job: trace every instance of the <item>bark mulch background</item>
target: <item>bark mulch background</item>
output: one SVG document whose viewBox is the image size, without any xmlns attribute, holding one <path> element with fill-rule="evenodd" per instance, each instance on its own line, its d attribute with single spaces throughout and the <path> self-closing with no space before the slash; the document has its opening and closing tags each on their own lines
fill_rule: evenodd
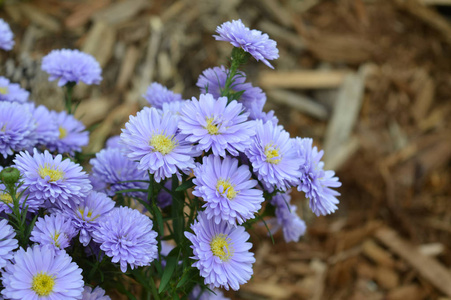
<svg viewBox="0 0 451 300">
<path fill-rule="evenodd" d="M 112 0 L 81 1 L 39 0 L 35 1 L 5 1 L 0 9 L 0 17 L 9 22 L 15 34 L 16 45 L 13 51 L 0 53 L 0 74 L 30 90 L 33 100 L 54 109 L 62 109 L 61 92 L 40 69 L 40 59 L 52 49 L 77 48 L 94 55 L 102 66 L 104 79 L 99 87 L 78 86 L 75 95 L 81 102 L 76 115 L 88 126 L 97 125 L 91 135 L 91 141 L 85 152 L 96 152 L 102 148 L 106 138 L 119 133 L 130 114 L 135 114 L 145 102 L 141 96 L 151 81 L 157 81 L 188 98 L 198 95 L 197 77 L 204 69 L 226 63 L 231 47 L 226 43 L 214 41 L 212 35 L 217 25 L 228 20 L 241 18 L 247 26 L 267 32 L 278 44 L 281 58 L 274 62 L 275 70 L 253 61 L 247 65 L 248 79 L 265 90 L 269 98 L 265 110 L 274 109 L 281 123 L 295 136 L 312 137 L 317 145 L 326 151 L 325 162 L 327 168 L 335 169 L 342 182 L 339 210 L 334 215 L 318 218 L 310 213 L 302 194 L 293 192 L 293 198 L 310 229 L 300 243 L 285 244 L 280 234 L 275 235 L 275 245 L 266 237 L 264 228 L 256 228 L 253 234 L 256 258 L 253 279 L 238 292 L 227 294 L 236 299 L 451 299 L 451 170 L 450 166 L 451 150 L 451 0 L 394 1 L 346 0 L 328 1 L 306 0 L 247 0 L 214 1 Z"/>
</svg>

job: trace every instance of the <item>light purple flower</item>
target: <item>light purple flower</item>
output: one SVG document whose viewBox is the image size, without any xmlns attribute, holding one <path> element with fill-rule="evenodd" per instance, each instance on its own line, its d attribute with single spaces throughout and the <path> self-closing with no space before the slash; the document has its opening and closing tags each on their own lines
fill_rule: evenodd
<svg viewBox="0 0 451 300">
<path fill-rule="evenodd" d="M 298 216 L 296 212 L 297 208 L 295 205 L 291 205 L 290 202 L 291 198 L 288 192 L 284 193 L 275 195 L 272 199 L 270 203 L 276 207 L 275 212 L 276 217 L 277 221 L 277 225 L 271 229 L 273 234 L 281 227 L 283 232 L 284 238 L 286 242 L 298 242 L 301 236 L 305 235 L 306 227 L 305 222 Z"/>
<path fill-rule="evenodd" d="M 78 83 L 81 81 L 88 85 L 95 84 L 99 84 L 102 79 L 100 65 L 92 55 L 76 50 L 63 49 L 59 50 L 53 50 L 42 59 L 42 70 L 49 74 L 49 81 L 53 81 L 59 79 L 58 85 L 63 86 L 70 82 Z"/>
<path fill-rule="evenodd" d="M 147 89 L 146 93 L 142 95 L 148 102 L 151 106 L 159 109 L 163 109 L 163 104 L 173 102 L 180 101 L 182 100 L 182 96 L 169 90 L 165 87 L 157 82 L 153 82 Z"/>
<path fill-rule="evenodd" d="M 224 296 L 222 291 L 217 289 L 213 289 L 212 292 L 208 290 L 202 290 L 200 286 L 196 285 L 193 289 L 189 295 L 188 299 L 191 300 L 230 300 L 230 298 Z"/>
<path fill-rule="evenodd" d="M 183 139 L 181 139 L 177 131 L 177 120 L 175 116 L 168 114 L 161 117 L 157 109 L 146 107 L 135 116 L 130 116 L 130 120 L 125 125 L 126 128 L 122 130 L 121 138 L 128 158 L 134 161 L 139 161 L 138 169 L 148 171 L 153 174 L 156 181 L 159 182 L 163 179 L 168 178 L 175 174 L 179 177 L 181 176 L 179 171 L 188 172 L 194 167 L 194 161 L 191 155 L 192 150 L 192 146 Z"/>
<path fill-rule="evenodd" d="M 48 245 L 52 248 L 57 252 L 68 247 L 72 238 L 77 234 L 69 219 L 65 217 L 60 214 L 52 214 L 42 217 L 38 218 L 33 229 L 31 233 L 30 240 L 34 242 L 38 243 L 43 246 Z"/>
<path fill-rule="evenodd" d="M 15 238 L 16 234 L 14 230 L 11 225 L 9 225 L 7 219 L 2 219 L 4 220 L 0 220 L 0 269 L 4 268 L 7 264 L 13 257 L 13 252 L 18 246 L 18 242 Z"/>
<path fill-rule="evenodd" d="M 21 173 L 24 181 L 23 188 L 26 188 L 26 195 L 31 199 L 35 199 L 39 201 L 48 201 L 50 205 L 55 205 L 59 207 L 71 206 L 80 203 L 82 198 L 86 196 L 92 188 L 86 173 L 82 171 L 82 167 L 78 164 L 73 163 L 70 159 L 62 159 L 62 155 L 60 154 L 53 158 L 51 154 L 46 150 L 43 154 L 34 149 L 32 157 L 27 151 L 23 152 L 16 156 L 14 163 Z"/>
<path fill-rule="evenodd" d="M 153 224 L 149 217 L 142 214 L 137 210 L 126 207 L 115 208 L 99 222 L 99 227 L 94 230 L 93 235 L 93 240 L 97 243 L 101 244 L 100 248 L 104 251 L 107 256 L 111 257 L 113 263 L 120 263 L 121 271 L 126 273 L 128 264 L 133 270 L 135 267 L 148 266 L 158 256 L 157 241 L 156 242 L 157 233 L 152 228 Z"/>
<path fill-rule="evenodd" d="M 138 170 L 138 163 L 127 158 L 121 148 L 108 148 L 102 150 L 95 155 L 97 156 L 89 161 L 92 166 L 91 176 L 96 179 L 97 186 L 102 187 L 99 191 L 105 192 L 109 196 L 113 197 L 119 191 L 127 189 L 146 189 L 148 185 L 142 182 L 129 182 L 133 180 L 147 180 L 148 178 L 147 172 L 143 170 Z M 126 195 L 139 198 L 145 199 L 147 193 L 139 192 L 131 192 Z"/>
<path fill-rule="evenodd" d="M 50 112 L 45 106 L 41 105 L 36 107 L 34 103 L 29 103 L 30 109 L 32 113 L 36 127 L 32 135 L 35 143 L 41 145 L 45 145 L 53 142 L 57 140 L 59 136 L 59 129 L 55 119 Z"/>
<path fill-rule="evenodd" d="M 207 151 L 212 150 L 213 154 L 225 157 L 227 150 L 232 156 L 236 156 L 250 146 L 251 138 L 255 133 L 254 126 L 252 122 L 247 121 L 248 113 L 243 112 L 243 105 L 234 100 L 227 104 L 227 97 L 221 97 L 216 100 L 211 94 L 202 94 L 198 100 L 194 97 L 183 106 L 181 113 L 181 118 L 178 125 L 181 133 L 186 135 L 186 140 L 193 143 L 198 143 L 196 147 L 198 151 Z"/>
<path fill-rule="evenodd" d="M 0 101 L 0 153 L 5 159 L 9 155 L 13 155 L 14 153 L 31 147 L 35 141 L 32 137 L 32 134 L 36 127 L 34 120 L 28 105 L 16 103 L 17 102 L 6 102 Z"/>
<path fill-rule="evenodd" d="M 0 17 L 0 49 L 7 50 L 9 50 L 8 51 L 12 49 L 15 43 L 13 39 L 13 34 L 8 23 L 7 23 L 2 19 Z"/>
<path fill-rule="evenodd" d="M 254 214 L 261 208 L 261 204 L 264 200 L 262 191 L 254 188 L 257 184 L 257 181 L 251 179 L 251 173 L 247 165 L 238 166 L 238 160 L 227 156 L 223 159 L 217 156 L 211 155 L 207 157 L 203 157 L 203 163 L 194 170 L 195 177 L 193 181 L 195 187 L 193 195 L 203 198 L 206 203 L 203 205 L 207 218 L 212 220 L 217 224 L 223 221 L 230 223 L 232 225 L 241 224 L 247 220 L 254 218 Z"/>
<path fill-rule="evenodd" d="M 214 223 L 213 220 L 208 220 L 204 213 L 200 212 L 195 222 L 191 226 L 193 233 L 185 232 L 185 236 L 191 241 L 194 256 L 191 258 L 197 261 L 191 266 L 198 268 L 201 276 L 205 278 L 204 283 L 217 288 L 222 287 L 229 291 L 229 286 L 234 290 L 238 290 L 240 285 L 246 283 L 251 277 L 253 273 L 252 265 L 255 261 L 254 254 L 249 251 L 253 244 L 247 242 L 250 236 L 245 230 L 243 226 L 230 225 L 228 222 Z"/>
<path fill-rule="evenodd" d="M 327 171 L 323 170 L 324 164 L 321 160 L 324 152 L 322 150 L 318 152 L 317 147 L 312 147 L 313 140 L 309 138 L 296 138 L 296 147 L 299 154 L 303 159 L 303 163 L 301 164 L 299 169 L 301 173 L 299 185 L 298 185 L 297 189 L 304 192 L 309 201 L 310 207 L 317 216 L 322 215 L 326 215 L 332 213 L 338 208 L 337 205 L 340 201 L 335 197 L 341 194 L 330 188 L 336 188 L 341 186 L 341 184 L 333 171 Z"/>
<path fill-rule="evenodd" d="M 289 133 L 284 130 L 282 126 L 277 126 L 270 122 L 263 123 L 261 120 L 256 120 L 255 124 L 257 134 L 253 137 L 252 144 L 245 153 L 253 167 L 254 172 L 257 174 L 259 181 L 261 181 L 267 189 L 271 190 L 275 188 L 284 191 L 293 185 L 293 182 L 297 182 L 300 175 L 298 168 L 302 161 L 294 146 L 294 141 L 289 137 Z"/>
<path fill-rule="evenodd" d="M 105 195 L 107 194 L 91 191 L 88 195 L 82 199 L 80 203 L 75 206 L 56 211 L 70 219 L 73 227 L 79 235 L 79 241 L 86 247 L 91 241 L 93 231 L 99 226 L 99 222 L 114 208 L 115 202 Z"/>
<path fill-rule="evenodd" d="M 56 253 L 52 247 L 36 245 L 25 250 L 21 248 L 14 254 L 13 263 L 6 266 L 5 270 L 2 274 L 2 283 L 4 288 L 1 292 L 5 298 L 13 300 L 34 299 L 56 299 L 74 300 L 80 299 L 83 291 L 84 282 L 81 274 L 82 270 L 78 266 L 66 252 L 62 250 Z"/>
<path fill-rule="evenodd" d="M 109 296 L 105 295 L 105 290 L 99 287 L 96 287 L 94 290 L 90 287 L 85 285 L 81 300 L 111 300 L 111 298 Z"/>
<path fill-rule="evenodd" d="M 263 33 L 260 31 L 255 29 L 251 30 L 244 25 L 241 20 L 234 20 L 226 22 L 216 28 L 216 32 L 220 35 L 214 35 L 215 39 L 217 40 L 230 42 L 234 47 L 241 48 L 253 56 L 258 61 L 260 60 L 272 69 L 273 67 L 268 60 L 277 59 L 279 56 L 277 47 L 277 43 L 273 40 L 269 39 L 268 35 Z"/>
<path fill-rule="evenodd" d="M 252 119 L 257 119 L 253 116 L 261 113 L 266 102 L 266 94 L 258 87 L 253 87 L 251 83 L 245 83 L 246 75 L 239 71 L 233 78 L 232 90 L 236 92 L 244 91 L 239 99 L 235 99 L 242 103 L 246 110 L 250 113 L 249 117 Z M 211 93 L 215 99 L 221 97 L 221 92 L 224 88 L 229 72 L 230 71 L 223 66 L 205 69 L 199 77 L 196 85 L 201 89 L 201 93 Z"/>
<path fill-rule="evenodd" d="M 111 137 L 106 141 L 106 148 L 118 148 L 122 149 L 124 147 L 121 143 L 120 140 L 120 135 L 116 135 Z"/>
<path fill-rule="evenodd" d="M 29 92 L 24 89 L 21 88 L 19 84 L 13 83 L 10 82 L 7 78 L 0 76 L 0 101 L 16 102 L 23 103 L 28 102 Z"/>
<path fill-rule="evenodd" d="M 56 151 L 59 153 L 68 153 L 73 156 L 75 152 L 81 152 L 83 147 L 88 145 L 89 139 L 89 132 L 84 130 L 86 129 L 82 122 L 78 121 L 72 114 L 68 114 L 64 111 L 59 112 L 51 111 L 51 116 L 56 122 L 59 134 L 57 139 L 50 142 L 47 145 L 50 151 Z"/>
</svg>

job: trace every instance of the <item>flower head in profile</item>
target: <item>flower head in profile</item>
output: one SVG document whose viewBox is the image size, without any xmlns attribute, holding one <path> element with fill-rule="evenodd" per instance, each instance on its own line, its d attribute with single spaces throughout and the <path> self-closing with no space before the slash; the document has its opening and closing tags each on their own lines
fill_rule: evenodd
<svg viewBox="0 0 451 300">
<path fill-rule="evenodd" d="M 238 92 L 244 91 L 238 99 L 234 99 L 242 103 L 246 110 L 246 111 L 250 113 L 249 117 L 252 119 L 257 119 L 253 116 L 262 111 L 266 101 L 266 94 L 258 87 L 253 87 L 251 83 L 245 83 L 246 75 L 242 72 L 238 72 L 233 79 L 233 83 L 231 87 L 233 91 Z M 229 72 L 230 71 L 223 66 L 205 69 L 199 77 L 196 85 L 199 87 L 202 93 L 211 93 L 215 99 L 221 97 L 221 91 L 224 89 Z"/>
<path fill-rule="evenodd" d="M 282 126 L 275 125 L 271 122 L 264 123 L 260 120 L 255 121 L 256 134 L 253 138 L 251 146 L 247 149 L 246 154 L 253 167 L 254 172 L 258 175 L 258 179 L 264 184 L 267 189 L 271 189 L 275 188 L 284 191 L 291 187 L 293 182 L 297 182 L 299 175 L 298 167 L 302 161 L 294 147 L 294 141 L 289 137 L 289 133 L 284 130 Z"/>
<path fill-rule="evenodd" d="M 253 122 L 247 121 L 248 113 L 243 112 L 243 105 L 234 100 L 227 104 L 227 97 L 221 97 L 216 99 L 210 94 L 201 94 L 199 100 L 194 97 L 183 106 L 181 113 L 181 117 L 178 125 L 181 133 L 186 135 L 186 140 L 193 143 L 197 143 L 196 149 L 199 151 L 207 151 L 212 150 L 213 154 L 225 157 L 227 151 L 233 156 L 237 156 L 240 150 L 242 153 L 251 144 L 251 137 L 255 134 Z"/>
<path fill-rule="evenodd" d="M 24 89 L 21 88 L 19 84 L 11 83 L 10 82 L 7 78 L 0 76 L 0 101 L 4 101 L 15 102 L 24 103 L 28 101 L 29 93 L 29 92 Z"/>
<path fill-rule="evenodd" d="M 333 170 L 324 171 L 324 164 L 321 160 L 324 151 L 318 151 L 317 147 L 312 146 L 313 141 L 309 138 L 296 138 L 296 147 L 299 154 L 303 159 L 303 163 L 301 164 L 299 169 L 301 173 L 300 177 L 300 181 L 297 189 L 304 192 L 309 201 L 310 207 L 317 216 L 322 215 L 326 215 L 332 213 L 338 208 L 337 205 L 340 201 L 335 197 L 341 195 L 331 188 L 336 188 L 341 186 L 341 185 Z"/>
<path fill-rule="evenodd" d="M 7 264 L 13 257 L 13 252 L 18 246 L 18 242 L 15 238 L 16 234 L 12 226 L 8 224 L 8 222 L 5 218 L 0 221 L 0 269 L 4 268 Z"/>
<path fill-rule="evenodd" d="M 180 137 L 177 128 L 177 118 L 170 114 L 161 116 L 157 109 L 146 107 L 135 116 L 130 116 L 130 120 L 125 125 L 125 129 L 122 129 L 121 139 L 125 149 L 124 150 L 128 158 L 134 161 L 139 161 L 138 168 L 140 170 L 148 171 L 155 176 L 155 180 L 159 182 L 163 179 L 171 177 L 174 174 L 180 177 L 180 171 L 188 171 L 194 167 L 194 161 L 191 155 L 192 149 L 191 144 Z"/>
<path fill-rule="evenodd" d="M 78 120 L 72 115 L 64 111 L 58 112 L 52 111 L 51 114 L 57 125 L 58 134 L 58 138 L 47 143 L 47 147 L 48 147 L 50 151 L 56 151 L 59 153 L 69 153 L 70 155 L 74 155 L 75 151 L 79 152 L 83 151 L 81 147 L 87 146 L 89 141 L 89 132 L 84 130 L 86 129 L 82 122 Z"/>
<path fill-rule="evenodd" d="M 23 188 L 26 188 L 26 195 L 31 199 L 46 201 L 51 202 L 47 205 L 55 205 L 59 207 L 71 206 L 80 203 L 81 199 L 86 196 L 92 188 L 87 175 L 79 164 L 76 164 L 69 159 L 62 159 L 61 153 L 54 158 L 47 150 L 43 153 L 40 153 L 34 148 L 32 157 L 28 151 L 22 152 L 16 156 L 14 163 L 21 173 L 24 181 Z"/>
<path fill-rule="evenodd" d="M 13 263 L 6 266 L 5 270 L 2 274 L 2 281 L 4 288 L 1 292 L 5 298 L 14 300 L 31 299 L 60 299 L 71 300 L 80 299 L 83 291 L 84 282 L 81 273 L 82 271 L 76 263 L 72 262 L 72 258 L 63 250 L 56 253 L 54 249 L 48 246 L 36 245 L 25 250 L 21 248 L 14 254 Z"/>
<path fill-rule="evenodd" d="M 230 298 L 224 296 L 222 291 L 218 289 L 213 289 L 212 292 L 206 289 L 202 290 L 200 286 L 196 285 L 193 289 L 189 295 L 188 299 L 191 300 L 230 300 Z"/>
<path fill-rule="evenodd" d="M 30 240 L 34 242 L 38 243 L 43 246 L 48 245 L 56 251 L 64 249 L 68 247 L 72 238 L 77 234 L 69 219 L 65 217 L 60 214 L 52 214 L 42 217 L 38 218 L 33 229 L 31 233 Z"/>
<path fill-rule="evenodd" d="M 282 228 L 283 235 L 286 242 L 298 242 L 301 236 L 305 235 L 306 227 L 305 222 L 298 216 L 296 212 L 297 208 L 295 205 L 291 205 L 290 202 L 291 198 L 288 192 L 282 194 L 278 194 L 273 197 L 270 203 L 276 207 L 275 212 L 277 223 L 272 229 L 272 233 L 274 233 L 280 228 Z"/>
<path fill-rule="evenodd" d="M 212 219 L 217 224 L 223 221 L 228 222 L 232 225 L 241 224 L 245 221 L 254 218 L 254 214 L 261 208 L 261 204 L 264 200 L 262 191 L 255 188 L 257 181 L 251 179 L 251 173 L 247 165 L 238 166 L 238 160 L 227 156 L 223 159 L 217 156 L 211 155 L 207 157 L 203 157 L 203 163 L 194 170 L 195 177 L 193 181 L 195 188 L 193 192 L 194 195 L 203 198 L 206 203 L 203 205 L 207 219 Z"/>
<path fill-rule="evenodd" d="M 7 50 L 9 50 L 8 51 L 12 49 L 15 43 L 13 39 L 13 34 L 8 23 L 7 23 L 2 19 L 0 17 L 0 49 Z"/>
<path fill-rule="evenodd" d="M 182 96 L 169 90 L 165 87 L 157 82 L 152 82 L 147 89 L 146 93 L 142 95 L 152 107 L 154 107 L 158 109 L 162 109 L 164 103 L 178 102 L 182 100 Z"/>
<path fill-rule="evenodd" d="M 97 287 L 93 289 L 90 287 L 85 285 L 81 300 L 111 300 L 111 298 L 109 296 L 105 295 L 105 289 L 104 291 L 101 287 Z"/>
<path fill-rule="evenodd" d="M 246 283 L 251 277 L 253 273 L 252 265 L 255 261 L 254 254 L 249 251 L 253 244 L 247 242 L 250 236 L 245 230 L 243 226 L 239 226 L 231 225 L 227 222 L 221 222 L 217 225 L 213 220 L 209 220 L 203 212 L 199 212 L 196 222 L 190 226 L 193 233 L 185 232 L 185 236 L 192 242 L 193 255 L 192 259 L 197 260 L 192 266 L 198 268 L 201 276 L 205 278 L 203 283 L 217 288 L 222 287 L 229 291 L 229 286 L 234 290 L 238 290 L 241 284 Z"/>
<path fill-rule="evenodd" d="M 105 194 L 93 191 L 91 191 L 86 197 L 82 198 L 81 202 L 75 206 L 59 210 L 57 213 L 61 214 L 70 219 L 76 233 L 79 234 L 79 241 L 86 247 L 91 241 L 93 231 L 99 226 L 99 222 L 114 208 L 115 202 Z"/>
<path fill-rule="evenodd" d="M 21 151 L 33 146 L 35 141 L 32 135 L 36 127 L 34 120 L 28 105 L 16 103 L 17 102 L 6 102 L 0 101 L 0 153 L 5 158 L 10 155 L 12 155 L 16 152 Z"/>
<path fill-rule="evenodd" d="M 80 81 L 88 85 L 99 84 L 102 79 L 100 65 L 92 55 L 76 50 L 63 49 L 59 50 L 53 50 L 42 59 L 42 70 L 49 74 L 49 81 L 53 81 L 59 78 L 58 85 L 63 86 L 70 82 L 75 83 L 79 83 Z"/>
<path fill-rule="evenodd" d="M 277 43 L 273 40 L 269 39 L 268 35 L 263 33 L 260 31 L 255 29 L 251 30 L 244 25 L 241 20 L 232 20 L 224 23 L 216 28 L 218 35 L 214 35 L 215 39 L 217 40 L 230 42 L 234 47 L 241 48 L 253 56 L 257 61 L 261 61 L 271 68 L 273 67 L 268 60 L 273 60 L 279 57 L 277 46 Z"/>
<path fill-rule="evenodd" d="M 157 242 L 156 238 L 157 234 L 152 228 L 153 224 L 149 217 L 142 214 L 137 210 L 126 207 L 115 208 L 104 218 L 99 222 L 99 226 L 93 231 L 93 240 L 97 243 L 101 244 L 100 248 L 104 251 L 107 256 L 111 257 L 113 263 L 120 263 L 121 271 L 125 273 L 128 265 L 132 268 L 143 266 L 148 266 L 158 255 Z"/>
<path fill-rule="evenodd" d="M 144 180 L 148 179 L 147 173 L 143 170 L 138 170 L 138 163 L 127 158 L 120 148 L 108 148 L 102 150 L 95 155 L 97 156 L 89 161 L 92 166 L 91 177 L 96 178 L 96 185 L 99 187 L 103 187 L 98 191 L 101 191 L 112 197 L 119 191 L 129 189 L 147 189 L 147 184 L 142 182 L 132 182 L 132 180 Z M 147 193 L 137 192 L 129 192 L 127 195 L 144 199 Z"/>
</svg>

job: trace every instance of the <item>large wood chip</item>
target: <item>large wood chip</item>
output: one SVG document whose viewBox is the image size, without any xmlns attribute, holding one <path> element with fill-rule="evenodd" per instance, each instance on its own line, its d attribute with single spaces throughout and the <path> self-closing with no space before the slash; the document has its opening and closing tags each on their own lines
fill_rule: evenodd
<svg viewBox="0 0 451 300">
<path fill-rule="evenodd" d="M 277 89 L 275 90 L 270 90 L 268 93 L 272 100 L 278 103 L 288 106 L 306 114 L 313 117 L 321 120 L 325 120 L 328 115 L 326 108 L 321 104 L 312 99 L 302 95 L 284 90 Z"/>
<path fill-rule="evenodd" d="M 99 21 L 94 24 L 89 31 L 83 46 L 82 51 L 93 55 L 99 63 L 102 68 L 103 68 L 111 57 L 113 52 L 113 48 L 116 40 L 116 33 L 115 28 L 102 21 Z"/>
<path fill-rule="evenodd" d="M 104 9 L 96 13 L 93 17 L 94 20 L 101 20 L 111 25 L 118 24 L 130 20 L 134 17 L 141 11 L 146 8 L 150 6 L 151 2 L 147 0 L 128 0 L 124 1 L 119 1 L 112 5 L 110 5 Z"/>
<path fill-rule="evenodd" d="M 69 28 L 74 28 L 82 26 L 89 22 L 89 20 L 93 14 L 110 4 L 112 0 L 97 0 L 88 3 L 84 3 L 79 5 L 65 20 L 65 25 Z"/>
<path fill-rule="evenodd" d="M 56 32 L 61 30 L 61 26 L 59 22 L 53 17 L 43 12 L 35 6 L 31 4 L 20 4 L 20 6 L 18 6 L 23 14 L 28 18 L 34 23 L 39 26 L 47 30 L 52 32 Z"/>
<path fill-rule="evenodd" d="M 417 270 L 419 274 L 427 280 L 439 290 L 448 296 L 451 296 L 451 274 L 449 270 L 442 265 L 436 260 L 420 253 L 415 246 L 400 238 L 394 230 L 387 228 L 381 228 L 374 234 L 378 239 L 390 249 L 410 264 L 413 268 Z"/>
<path fill-rule="evenodd" d="M 263 88 L 285 88 L 308 89 L 315 89 L 336 88 L 342 84 L 346 76 L 350 72 L 346 71 L 336 70 L 332 71 L 314 70 L 300 70 L 296 71 L 289 71 L 285 72 L 273 71 L 268 71 L 262 72 L 259 78 L 259 85 Z"/>
</svg>

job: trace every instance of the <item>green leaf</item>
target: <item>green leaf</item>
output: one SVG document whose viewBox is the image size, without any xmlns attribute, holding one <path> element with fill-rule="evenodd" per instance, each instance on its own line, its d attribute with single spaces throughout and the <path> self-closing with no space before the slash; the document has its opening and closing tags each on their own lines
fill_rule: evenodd
<svg viewBox="0 0 451 300">
<path fill-rule="evenodd" d="M 166 260 L 166 265 L 160 284 L 158 292 L 161 293 L 166 290 L 167 289 L 165 289 L 169 282 L 174 272 L 176 266 L 178 262 L 177 257 L 173 256 L 169 256 Z"/>
<path fill-rule="evenodd" d="M 180 192 L 188 189 L 194 186 L 193 179 L 195 178 L 192 178 L 184 182 L 179 186 L 175 189 L 175 191 Z"/>
</svg>

